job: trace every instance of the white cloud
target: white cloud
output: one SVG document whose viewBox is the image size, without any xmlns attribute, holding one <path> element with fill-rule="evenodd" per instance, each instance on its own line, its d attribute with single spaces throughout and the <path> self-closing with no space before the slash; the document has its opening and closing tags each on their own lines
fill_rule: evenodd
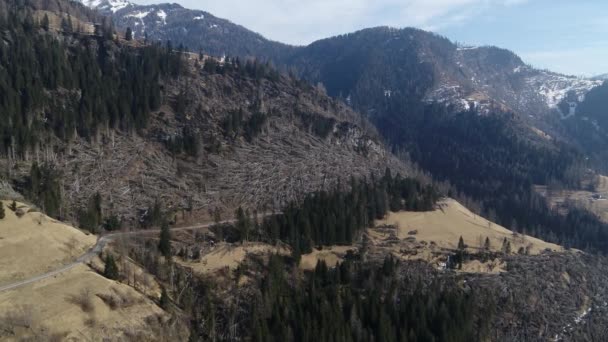
<svg viewBox="0 0 608 342">
<path fill-rule="evenodd" d="M 206 0 L 177 0 L 185 7 L 205 10 L 219 17 L 226 18 L 260 33 L 271 39 L 293 44 L 306 44 L 318 39 L 368 27 L 388 25 L 398 27 L 411 26 L 435 30 L 461 24 L 482 13 L 493 6 L 510 6 L 520 4 L 528 0 L 305 0 L 256 0 L 228 1 Z M 159 1 L 153 0 L 134 0 L 139 3 L 154 3 Z"/>
</svg>

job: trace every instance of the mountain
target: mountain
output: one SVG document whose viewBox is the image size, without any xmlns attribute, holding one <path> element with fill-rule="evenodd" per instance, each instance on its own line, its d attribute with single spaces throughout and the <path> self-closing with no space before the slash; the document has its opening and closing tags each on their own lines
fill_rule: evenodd
<svg viewBox="0 0 608 342">
<path fill-rule="evenodd" d="M 608 224 L 584 209 L 565 201 L 557 210 L 534 191 L 534 185 L 545 185 L 546 193 L 578 188 L 594 174 L 586 157 L 573 143 L 534 132 L 528 110 L 538 104 L 547 125 L 557 130 L 578 123 L 579 113 L 562 119 L 533 88 L 520 85 L 537 76 L 555 91 L 571 87 L 564 100 L 580 105 L 581 115 L 601 126 L 605 84 L 579 96 L 573 78 L 534 70 L 515 71 L 523 62 L 509 51 L 493 48 L 464 48 L 420 30 L 372 29 L 294 49 L 276 65 L 294 70 L 288 76 L 265 61 L 246 58 L 216 58 L 180 49 L 171 44 L 129 39 L 106 18 L 78 3 L 61 0 L 0 0 L 0 194 L 12 184 L 31 204 L 0 200 L 0 248 L 3 261 L 14 261 L 0 277 L 0 339 L 62 340 L 99 339 L 182 341 L 402 340 L 467 341 L 605 340 L 608 319 L 605 289 L 608 265 L 600 253 L 608 253 Z M 128 3 L 94 2 L 113 14 L 133 10 Z M 510 92 L 531 92 L 518 110 Z M 144 16 L 163 23 L 164 8 Z M 88 233 L 58 223 L 58 218 L 75 222 Z M 472 92 L 493 98 L 476 104 Z M 442 97 L 447 85 L 459 88 Z"/>
<path fill-rule="evenodd" d="M 268 40 L 258 34 L 202 11 L 186 9 L 176 4 L 162 4 L 146 6 L 105 1 L 86 3 L 111 16 L 122 31 L 132 27 L 136 37 L 146 36 L 151 40 L 171 40 L 174 45 L 183 45 L 193 51 L 218 56 L 226 55 L 255 57 L 273 61 L 280 69 L 292 71 L 313 84 L 321 83 L 332 97 L 340 97 L 369 118 L 376 116 L 380 105 L 388 96 L 407 98 L 407 102 L 438 103 L 448 105 L 454 110 L 475 110 L 486 113 L 497 111 L 515 113 L 529 124 L 522 134 L 569 141 L 581 145 L 561 120 L 570 116 L 569 110 L 559 104 L 570 95 L 581 97 L 591 89 L 601 84 L 600 80 L 575 77 L 533 68 L 512 52 L 493 46 L 461 46 L 432 33 L 410 28 L 400 29 L 381 27 L 321 40 L 304 47 L 295 47 Z"/>
<path fill-rule="evenodd" d="M 335 89 L 329 76 L 312 69 L 308 63 L 317 64 L 317 68 L 328 68 L 335 60 L 331 50 L 326 55 L 319 55 L 318 51 L 335 48 L 352 51 L 351 55 L 341 55 L 341 63 L 350 63 L 349 59 L 357 59 L 357 63 L 371 63 L 374 58 L 387 59 L 388 68 L 399 68 L 390 62 L 391 58 L 403 61 L 403 48 L 412 48 L 416 51 L 408 57 L 419 63 L 426 63 L 432 66 L 433 80 L 425 90 L 425 100 L 455 105 L 462 109 L 477 106 L 484 111 L 493 106 L 499 106 L 506 110 L 537 116 L 557 108 L 559 103 L 571 90 L 580 96 L 601 83 L 599 79 L 584 79 L 536 69 L 526 64 L 512 52 L 495 47 L 458 46 L 444 38 L 425 31 L 412 29 L 376 28 L 315 42 L 305 47 L 295 47 L 271 41 L 243 27 L 199 10 L 190 10 L 176 4 L 163 4 L 143 6 L 119 0 L 83 0 L 85 4 L 113 17 L 118 27 L 125 31 L 128 26 L 134 31 L 136 37 L 147 35 L 149 39 L 165 41 L 170 40 L 177 45 L 182 44 L 194 52 L 202 51 L 208 54 L 217 56 L 228 55 L 269 59 L 286 68 L 302 69 L 300 75 L 310 80 L 323 82 L 332 96 L 342 94 L 345 98 L 356 89 Z M 383 93 L 404 92 L 403 86 L 394 80 L 384 80 Z M 312 61 L 316 56 L 326 60 Z M 373 56 L 371 51 L 364 48 L 374 49 Z"/>
<path fill-rule="evenodd" d="M 315 42 L 292 55 L 286 64 L 297 69 L 305 78 L 325 84 L 330 95 L 350 97 L 350 101 L 366 106 L 369 90 L 389 96 L 400 95 L 421 98 L 427 103 L 436 102 L 450 104 L 461 110 L 472 107 L 482 111 L 499 108 L 504 111 L 512 111 L 526 117 L 542 117 L 558 107 L 559 102 L 570 92 L 582 95 L 602 82 L 563 75 L 548 71 L 535 69 L 526 64 L 516 55 L 510 51 L 491 46 L 481 47 L 459 46 L 440 36 L 417 29 L 374 28 Z M 346 82 L 338 75 L 353 73 Z"/>
<path fill-rule="evenodd" d="M 139 5 L 123 0 L 82 0 L 83 4 L 99 11 L 103 14 L 111 16 L 118 28 L 124 31 L 129 27 L 133 30 L 133 34 L 136 39 L 142 39 L 147 35 L 149 40 L 162 42 L 171 41 L 177 46 L 182 45 L 195 52 L 202 51 L 207 54 L 220 57 L 225 55 L 247 57 L 263 56 L 274 59 L 279 59 L 290 53 L 294 48 L 290 46 L 268 40 L 258 34 L 248 30 L 227 20 L 218 18 L 204 11 L 187 9 L 177 4 L 164 3 L 155 5 Z"/>
<path fill-rule="evenodd" d="M 377 27 L 318 41 L 303 47 L 289 47 L 289 52 L 284 54 L 284 45 L 273 45 L 261 38 L 263 44 L 255 56 L 263 60 L 271 60 L 281 69 L 290 71 L 361 113 L 377 127 L 379 133 L 394 151 L 407 154 L 438 180 L 449 182 L 453 192 L 470 199 L 471 203 L 506 227 L 522 231 L 521 225 L 534 226 L 538 235 L 553 242 L 581 246 L 582 240 L 593 241 L 594 248 L 605 249 L 601 236 L 581 238 L 566 227 L 571 224 L 581 225 L 581 220 L 589 220 L 589 234 L 604 234 L 602 224 L 582 213 L 571 214 L 566 222 L 539 202 L 545 201 L 534 191 L 533 184 L 555 184 L 575 188 L 589 183 L 593 172 L 589 169 L 604 170 L 603 155 L 597 152 L 605 145 L 589 143 L 590 126 L 572 125 L 572 112 L 563 105 L 567 98 L 583 99 L 586 93 L 600 85 L 601 81 L 573 77 L 531 67 L 511 51 L 491 46 L 481 47 L 461 46 L 433 33 L 411 28 L 400 29 Z M 155 22 L 159 30 L 151 31 L 156 37 L 179 27 L 183 31 L 203 12 L 187 11 L 175 5 L 176 13 L 189 13 L 173 26 L 165 25 L 164 4 L 150 7 L 122 8 L 112 14 L 116 22 L 127 13 Z M 238 52 L 239 34 L 253 34 L 239 27 L 238 35 L 225 34 L 223 42 Z M 215 42 L 201 34 L 200 39 L 209 41 L 212 47 Z M 186 42 L 177 35 L 174 45 Z M 514 201 L 512 196 L 515 191 L 519 200 Z M 530 207 L 537 213 L 530 217 Z"/>
<path fill-rule="evenodd" d="M 170 41 L 175 45 L 183 45 L 192 51 L 217 56 L 227 55 L 259 58 L 272 61 L 282 69 L 291 71 L 315 84 L 320 82 L 326 87 L 330 96 L 340 96 L 366 115 L 374 115 L 376 101 L 388 96 L 405 96 L 423 100 L 427 103 L 437 102 L 449 105 L 458 110 L 474 109 L 485 113 L 496 110 L 514 112 L 529 122 L 531 130 L 549 136 L 572 140 L 577 138 L 564 136 L 564 129 L 557 119 L 569 116 L 569 110 L 562 110 L 559 104 L 570 94 L 581 96 L 602 82 L 597 79 L 586 79 L 533 68 L 512 52 L 493 46 L 461 46 L 432 33 L 410 28 L 400 29 L 381 27 L 321 40 L 304 47 L 296 47 L 271 41 L 243 27 L 199 10 L 190 10 L 176 4 L 163 4 L 143 6 L 116 0 L 83 1 L 84 3 L 112 17 L 121 30 L 132 29 L 136 38 L 147 36 L 151 40 Z"/>
</svg>

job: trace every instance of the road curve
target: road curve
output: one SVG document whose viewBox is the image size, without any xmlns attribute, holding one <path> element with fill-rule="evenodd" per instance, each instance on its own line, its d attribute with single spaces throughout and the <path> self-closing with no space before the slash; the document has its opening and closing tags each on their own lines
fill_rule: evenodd
<svg viewBox="0 0 608 342">
<path fill-rule="evenodd" d="M 86 253 L 77 258 L 74 262 L 63 266 L 57 269 L 20 281 L 0 286 L 0 293 L 7 291 L 40 281 L 57 275 L 73 268 L 82 263 L 84 263 L 90 260 L 95 256 L 99 254 L 108 243 L 121 236 L 130 236 L 143 235 L 153 233 L 159 233 L 161 229 L 154 229 L 150 230 L 145 230 L 126 232 L 113 233 L 105 235 L 99 237 L 95 245 L 89 249 Z M 215 223 L 204 224 L 185 227 L 172 228 L 171 231 L 179 231 L 203 229 L 213 226 Z M 220 222 L 220 224 L 236 222 L 234 220 L 225 220 Z"/>
</svg>

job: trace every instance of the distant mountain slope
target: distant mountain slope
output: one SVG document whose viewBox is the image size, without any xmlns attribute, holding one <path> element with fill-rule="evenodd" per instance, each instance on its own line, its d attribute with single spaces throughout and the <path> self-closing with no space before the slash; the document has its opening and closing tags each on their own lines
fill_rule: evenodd
<svg viewBox="0 0 608 342">
<path fill-rule="evenodd" d="M 468 109 L 472 106 L 484 111 L 494 108 L 513 111 L 526 116 L 545 114 L 556 108 L 559 102 L 571 91 L 581 95 L 602 82 L 583 79 L 535 69 L 527 65 L 513 52 L 495 47 L 471 47 L 459 46 L 442 37 L 417 29 L 396 29 L 383 27 L 360 31 L 319 41 L 299 50 L 288 60 L 287 64 L 298 69 L 301 75 L 311 80 L 323 82 L 331 95 L 351 96 L 353 103 L 365 103 L 370 92 L 390 96 L 397 95 L 422 98 L 428 102 L 440 102 L 454 105 L 460 109 Z"/>
<path fill-rule="evenodd" d="M 111 16 L 114 20 L 117 27 L 123 31 L 129 26 L 133 31 L 135 39 L 143 39 L 147 35 L 148 39 L 154 41 L 172 41 L 176 47 L 181 44 L 190 50 L 196 52 L 202 51 L 209 55 L 220 56 L 263 57 L 275 59 L 280 59 L 293 51 L 293 47 L 266 39 L 260 35 L 230 21 L 218 18 L 204 11 L 187 9 L 177 4 L 162 3 L 155 5 L 139 5 L 123 0 L 81 0 L 85 5 L 98 10 L 103 14 Z"/>
<path fill-rule="evenodd" d="M 119 29 L 133 28 L 136 37 L 143 38 L 146 33 L 150 40 L 171 40 L 176 46 L 182 44 L 194 52 L 201 50 L 212 55 L 251 56 L 271 60 L 287 69 L 299 70 L 299 75 L 315 82 L 323 82 L 331 96 L 341 96 L 357 103 L 367 102 L 358 95 L 367 96 L 372 85 L 374 93 L 398 94 L 423 98 L 428 102 L 438 101 L 464 109 L 474 106 L 483 111 L 500 108 L 538 119 L 535 124 L 543 129 L 549 129 L 539 117 L 554 111 L 571 90 L 580 96 L 601 83 L 599 79 L 583 79 L 532 68 L 511 51 L 489 46 L 481 47 L 459 46 L 442 37 L 417 29 L 374 28 L 318 41 L 304 47 L 295 47 L 271 41 L 243 27 L 199 10 L 190 10 L 176 4 L 164 4 L 141 6 L 121 0 L 82 0 L 85 4 L 113 17 Z M 412 77 L 418 81 L 412 90 L 412 82 Z M 371 82 L 367 79 L 370 74 L 376 79 Z M 369 88 L 360 93 L 361 86 Z M 428 74 L 419 78 L 418 73 Z"/>
</svg>

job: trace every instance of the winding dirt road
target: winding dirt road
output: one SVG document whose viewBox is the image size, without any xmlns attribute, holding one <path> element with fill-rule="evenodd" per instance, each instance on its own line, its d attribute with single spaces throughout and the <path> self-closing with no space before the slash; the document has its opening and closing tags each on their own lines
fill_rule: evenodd
<svg viewBox="0 0 608 342">
<path fill-rule="evenodd" d="M 99 237 L 95 245 L 84 254 L 79 257 L 73 262 L 52 271 L 13 283 L 0 286 L 0 292 L 8 291 L 19 287 L 40 281 L 54 276 L 69 270 L 80 264 L 88 261 L 100 253 L 107 244 L 108 243 L 119 237 L 142 235 L 154 233 L 159 233 L 161 229 L 153 229 L 151 230 L 144 230 L 128 232 L 121 232 L 104 235 Z M 171 228 L 172 232 L 178 231 L 195 230 L 208 228 L 216 224 L 214 223 L 208 223 L 199 225 L 185 227 Z M 220 224 L 236 222 L 234 220 L 225 220 L 220 222 Z"/>
</svg>

